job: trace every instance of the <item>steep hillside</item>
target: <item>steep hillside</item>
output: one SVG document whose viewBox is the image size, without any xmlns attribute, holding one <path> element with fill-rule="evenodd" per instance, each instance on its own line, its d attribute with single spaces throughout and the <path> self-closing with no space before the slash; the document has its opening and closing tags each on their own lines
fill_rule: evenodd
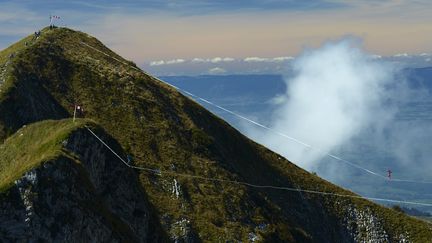
<svg viewBox="0 0 432 243">
<path fill-rule="evenodd" d="M 365 200 L 263 188 L 255 188 L 222 180 L 243 181 L 259 185 L 272 185 L 350 195 L 353 194 L 310 174 L 269 150 L 251 141 L 220 119 L 167 85 L 138 70 L 134 64 L 125 60 L 105 47 L 101 42 L 83 33 L 62 28 L 52 30 L 44 29 L 40 38 L 25 44 L 21 42 L 0 54 L 5 82 L 1 85 L 0 102 L 0 139 L 6 139 L 24 125 L 43 120 L 66 118 L 72 115 L 74 103 L 82 105 L 85 113 L 79 115 L 96 121 L 119 144 L 114 148 L 136 166 L 161 170 L 161 174 L 137 169 L 133 171 L 126 167 L 114 175 L 126 179 L 136 175 L 137 186 L 149 203 L 132 203 L 150 210 L 155 214 L 163 230 L 151 232 L 163 239 L 164 234 L 172 240 L 183 240 L 188 242 L 255 241 L 342 242 L 367 241 L 379 242 L 398 241 L 426 242 L 432 239 L 432 227 L 423 222 Z M 114 221 L 128 225 L 131 231 L 148 232 L 145 222 L 140 230 L 124 217 L 119 216 Z M 109 155 L 97 151 L 83 152 L 95 166 L 99 159 Z M 41 169 L 40 163 L 22 162 L 17 175 L 34 167 Z M 103 195 L 119 189 L 115 183 L 108 188 L 94 195 Z M 145 233 L 135 234 L 142 241 L 146 241 Z M 117 200 L 127 201 L 131 199 L 118 194 Z M 126 231 L 116 230 L 116 234 L 120 235 Z M 13 57 L 3 58 L 13 52 Z M 9 158 L 6 163 L 13 165 Z M 118 166 L 122 166 L 121 162 L 117 159 Z"/>
<path fill-rule="evenodd" d="M 119 145 L 94 124 L 85 120 L 79 120 L 75 123 L 70 119 L 56 121 L 49 120 L 23 127 L 5 141 L 0 148 L 0 242 L 31 241 L 97 242 L 106 241 L 136 241 L 140 239 L 150 241 L 162 240 L 165 236 L 153 214 L 145 194 L 141 189 L 136 173 L 118 163 L 117 158 L 96 139 L 85 127 L 90 127 L 121 152 Z"/>
</svg>

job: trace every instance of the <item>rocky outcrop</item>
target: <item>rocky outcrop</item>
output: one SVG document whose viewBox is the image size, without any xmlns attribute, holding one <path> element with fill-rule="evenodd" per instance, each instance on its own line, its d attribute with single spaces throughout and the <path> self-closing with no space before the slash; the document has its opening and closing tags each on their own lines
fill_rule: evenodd
<svg viewBox="0 0 432 243">
<path fill-rule="evenodd" d="M 73 133 L 64 143 L 66 152 L 74 156 L 62 156 L 44 163 L 40 166 L 29 171 L 18 180 L 14 184 L 10 189 L 0 195 L 0 242 L 30 241 L 34 240 L 72 242 L 105 242 L 109 241 L 148 242 L 158 241 L 162 235 L 157 228 L 157 223 L 150 214 L 149 205 L 133 171 L 123 165 L 101 144 L 84 129 Z M 113 140 L 108 139 L 112 142 L 116 146 Z"/>
<path fill-rule="evenodd" d="M 366 242 L 377 243 L 382 242 L 382 243 L 395 241 L 398 242 L 414 242 L 410 238 L 408 232 L 397 235 L 390 237 L 389 233 L 385 230 L 383 219 L 379 218 L 370 208 L 359 209 L 352 206 L 347 209 L 347 226 L 348 232 L 350 232 L 355 242 Z"/>
</svg>

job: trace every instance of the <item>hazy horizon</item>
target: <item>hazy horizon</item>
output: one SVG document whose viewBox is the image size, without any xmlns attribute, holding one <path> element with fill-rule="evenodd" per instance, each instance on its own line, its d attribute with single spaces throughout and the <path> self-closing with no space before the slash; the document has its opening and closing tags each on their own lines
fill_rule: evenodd
<svg viewBox="0 0 432 243">
<path fill-rule="evenodd" d="M 179 2 L 151 0 L 141 2 L 135 1 L 123 1 L 119 3 L 112 1 L 59 1 L 44 0 L 36 2 L 24 1 L 0 1 L 0 25 L 2 32 L 0 39 L 0 50 L 23 37 L 49 24 L 49 15 L 61 16 L 55 23 L 60 26 L 65 26 L 84 31 L 98 38 L 121 55 L 156 74 L 182 73 L 175 70 L 191 68 L 180 65 L 188 62 L 203 63 L 207 62 L 212 63 L 199 72 L 208 74 L 230 72 L 220 64 L 227 62 L 231 65 L 241 61 L 264 70 L 267 66 L 271 72 L 282 68 L 291 57 L 296 56 L 306 49 L 319 47 L 325 41 L 338 39 L 348 36 L 355 36 L 361 39 L 365 50 L 376 55 L 385 56 L 416 54 L 428 54 L 432 53 L 432 1 L 344 1 L 334 0 L 288 1 L 277 0 L 269 1 L 203 1 L 191 0 Z M 277 64 L 270 67 L 265 65 L 273 62 Z M 248 69 L 249 74 L 254 69 Z"/>
</svg>

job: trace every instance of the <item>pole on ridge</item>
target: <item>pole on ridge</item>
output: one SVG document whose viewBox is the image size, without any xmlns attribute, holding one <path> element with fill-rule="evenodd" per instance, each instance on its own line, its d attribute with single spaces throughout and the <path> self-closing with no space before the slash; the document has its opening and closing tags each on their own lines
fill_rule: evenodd
<svg viewBox="0 0 432 243">
<path fill-rule="evenodd" d="M 73 122 L 75 122 L 77 107 L 76 103 L 74 106 L 73 118 Z"/>
</svg>

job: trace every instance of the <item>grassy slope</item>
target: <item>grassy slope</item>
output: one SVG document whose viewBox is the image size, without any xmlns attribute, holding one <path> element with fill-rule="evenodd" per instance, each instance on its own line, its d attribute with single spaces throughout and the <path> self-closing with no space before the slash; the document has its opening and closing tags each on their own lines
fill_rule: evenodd
<svg viewBox="0 0 432 243">
<path fill-rule="evenodd" d="M 40 166 L 47 162 L 55 162 L 68 160 L 74 164 L 80 162 L 75 156 L 63 148 L 62 142 L 66 140 L 72 133 L 86 127 L 91 127 L 94 131 L 103 132 L 94 122 L 88 119 L 76 119 L 74 123 L 72 119 L 64 119 L 62 120 L 47 120 L 31 124 L 20 129 L 14 134 L 5 140 L 0 147 L 0 201 L 7 197 L 9 188 L 13 185 L 15 181 L 23 176 L 23 174 L 32 169 Z M 83 191 L 88 190 L 92 191 L 94 194 L 91 200 L 76 201 L 80 208 L 75 210 L 89 210 L 96 214 L 103 217 L 104 223 L 108 224 L 113 232 L 113 237 L 119 234 L 123 236 L 125 240 L 132 242 L 137 241 L 136 236 L 132 233 L 130 228 L 109 209 L 107 208 L 103 197 L 96 192 L 88 174 L 82 166 L 78 165 L 80 172 L 78 181 L 81 187 L 84 187 Z M 52 178 L 38 178 L 40 184 L 52 183 Z M 151 222 L 155 225 L 154 228 L 157 234 L 159 230 L 157 222 Z M 56 198 L 61 202 L 64 198 Z M 65 224 L 62 220 L 58 225 Z M 73 195 L 72 197 L 65 200 L 73 200 Z M 65 214 L 65 220 L 67 221 L 67 214 Z M 163 238 L 162 232 L 159 237 Z M 40 213 L 44 216 L 44 211 Z"/>
<path fill-rule="evenodd" d="M 39 46 L 43 42 L 42 38 L 34 39 L 31 35 L 0 52 L 0 77 L 4 82 L 0 84 L 0 139 L 2 140 L 13 133 L 25 124 L 47 119 L 56 119 L 67 118 L 66 113 L 63 108 L 58 105 L 44 88 L 35 84 L 34 81 L 37 77 L 28 75 L 27 77 L 19 63 L 26 60 L 27 54 L 33 50 L 40 50 Z M 18 82 L 16 73 L 26 76 L 26 78 Z M 50 55 L 52 51 L 49 47 L 45 55 Z M 38 69 L 38 64 L 36 63 L 33 68 Z M 15 56 L 10 57 L 11 53 Z M 43 30 L 44 33 L 48 30 Z"/>
<path fill-rule="evenodd" d="M 10 70 L 8 67 L 9 62 L 13 60 L 14 58 L 9 57 L 12 55 L 16 55 L 15 56 L 28 47 L 33 46 L 31 45 L 37 41 L 33 41 L 33 35 L 30 35 L 17 42 L 5 49 L 0 52 L 0 71 L 2 74 L 1 76 L 5 78 L 5 83 L 0 86 L 0 100 L 2 100 L 3 99 L 5 95 L 13 85 L 10 79 L 7 79 L 8 74 Z M 27 47 L 25 44 L 27 41 Z"/>
<path fill-rule="evenodd" d="M 88 120 L 78 118 L 74 124 L 71 119 L 66 119 L 59 121 L 49 120 L 33 124 L 22 128 L 13 135 L 4 141 L 0 148 L 0 191 L 3 191 L 10 187 L 14 181 L 20 178 L 24 173 L 33 168 L 37 167 L 42 163 L 53 159 L 63 154 L 61 142 L 66 139 L 71 132 L 82 127 L 87 124 L 90 124 Z"/>
<path fill-rule="evenodd" d="M 22 70 L 13 72 L 14 81 L 30 80 L 45 88 L 66 111 L 75 102 L 82 104 L 86 111 L 86 116 L 95 120 L 111 133 L 133 157 L 137 165 L 183 173 L 228 179 L 242 180 L 260 184 L 269 184 L 298 187 L 306 189 L 344 193 L 350 193 L 308 173 L 244 137 L 224 122 L 169 87 L 106 56 L 79 44 L 83 41 L 121 59 L 95 39 L 85 34 L 64 29 L 44 30 L 41 38 L 28 49 L 24 49 L 13 62 Z M 270 240 L 305 240 L 309 237 L 320 240 L 314 236 L 324 223 L 337 225 L 345 215 L 347 208 L 353 204 L 360 208 L 368 208 L 385 220 L 385 228 L 393 237 L 408 231 L 418 243 L 432 237 L 431 228 L 419 221 L 364 200 L 346 199 L 268 190 L 254 190 L 242 186 L 177 177 L 182 189 L 182 196 L 178 199 L 172 195 L 173 176 L 165 175 L 160 178 L 141 172 L 140 179 L 152 202 L 167 225 L 183 218 L 191 219 L 191 225 L 199 234 L 201 238 L 215 241 L 226 239 L 248 240 L 248 232 L 255 232 Z M 266 230 L 256 230 L 261 223 L 267 223 Z"/>
</svg>

